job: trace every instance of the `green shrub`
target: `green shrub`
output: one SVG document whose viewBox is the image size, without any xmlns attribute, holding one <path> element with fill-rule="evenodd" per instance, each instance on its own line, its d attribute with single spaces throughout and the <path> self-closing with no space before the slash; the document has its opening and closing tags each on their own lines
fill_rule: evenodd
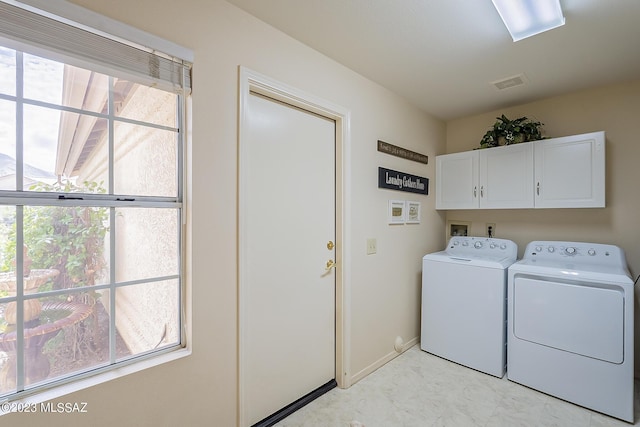
<svg viewBox="0 0 640 427">
<path fill-rule="evenodd" d="M 104 240 L 108 227 L 109 210 L 104 207 L 80 206 L 25 206 L 23 223 L 24 237 L 24 244 L 28 249 L 27 253 L 32 262 L 31 269 L 56 269 L 61 273 L 46 284 L 44 289 L 62 289 L 93 285 L 98 274 L 102 273 L 105 266 L 104 255 Z M 106 193 L 102 185 L 94 182 L 85 182 L 83 186 L 77 186 L 69 182 L 52 184 L 36 183 L 29 189 L 40 192 L 69 193 Z M 14 222 L 5 243 L 3 271 L 9 271 L 16 252 L 16 225 Z"/>
</svg>

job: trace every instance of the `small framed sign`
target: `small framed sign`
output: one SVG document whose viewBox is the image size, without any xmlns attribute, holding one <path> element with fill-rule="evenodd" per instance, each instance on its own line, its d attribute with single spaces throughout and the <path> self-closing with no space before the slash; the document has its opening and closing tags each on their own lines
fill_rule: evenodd
<svg viewBox="0 0 640 427">
<path fill-rule="evenodd" d="M 389 200 L 389 209 L 388 214 L 389 220 L 389 224 L 403 224 L 405 221 L 405 201 L 401 200 Z"/>
<path fill-rule="evenodd" d="M 406 213 L 406 223 L 412 223 L 416 224 L 420 223 L 421 219 L 421 203 L 414 201 L 407 201 L 405 209 Z"/>
</svg>

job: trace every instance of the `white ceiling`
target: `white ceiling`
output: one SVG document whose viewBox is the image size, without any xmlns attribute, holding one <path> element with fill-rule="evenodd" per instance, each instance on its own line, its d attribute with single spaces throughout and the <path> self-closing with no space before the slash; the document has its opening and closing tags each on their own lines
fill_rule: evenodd
<svg viewBox="0 0 640 427">
<path fill-rule="evenodd" d="M 226 0 L 262 20 L 409 100 L 425 111 L 444 121 L 596 86 L 640 78 L 640 0 L 561 0 L 566 22 L 564 26 L 514 43 L 490 0 Z M 499 91 L 490 83 L 524 73 L 527 84 Z"/>
</svg>

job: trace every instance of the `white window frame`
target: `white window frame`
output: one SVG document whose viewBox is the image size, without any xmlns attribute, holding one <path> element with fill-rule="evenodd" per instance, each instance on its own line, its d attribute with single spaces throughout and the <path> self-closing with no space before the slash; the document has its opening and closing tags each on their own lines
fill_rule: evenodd
<svg viewBox="0 0 640 427">
<path fill-rule="evenodd" d="M 179 223 L 178 237 L 181 247 L 178 279 L 180 283 L 180 346 L 136 357 L 93 371 L 56 380 L 43 386 L 0 398 L 0 404 L 8 401 L 24 404 L 35 404 L 59 397 L 139 371 L 191 355 L 191 316 L 190 287 L 185 276 L 187 260 L 186 242 L 187 234 L 187 216 L 184 197 L 187 180 L 185 167 L 189 133 L 186 128 L 189 123 L 190 90 L 184 90 L 179 96 L 179 109 L 177 113 L 180 118 L 178 133 L 179 137 L 178 158 L 178 197 L 135 197 L 135 201 L 116 200 L 123 195 L 96 195 L 83 194 L 84 200 L 76 202 L 81 205 L 110 207 L 113 211 L 116 207 L 165 207 L 178 208 L 181 217 Z M 13 0 L 0 0 L 5 2 L 103 36 L 107 35 L 118 41 L 126 41 L 136 45 L 145 47 L 153 52 L 160 51 L 171 57 L 181 58 L 190 65 L 193 60 L 193 53 L 189 50 L 167 41 L 93 12 L 63 0 L 24 0 L 20 2 Z M 60 201 L 53 200 L 45 194 L 40 194 L 33 192 L 24 192 L 15 198 L 3 193 L 2 205 L 65 205 L 64 200 Z M 17 269 L 21 268 L 22 256 L 17 254 Z M 110 178 L 110 193 L 113 193 L 113 179 Z M 61 106 L 61 110 L 76 111 Z M 0 405 L 0 416 L 5 413 Z M 112 170 L 113 158 L 109 162 Z M 20 236 L 17 247 L 21 247 Z M 21 289 L 16 297 L 21 297 Z M 110 75 L 118 75 L 116 71 Z"/>
</svg>

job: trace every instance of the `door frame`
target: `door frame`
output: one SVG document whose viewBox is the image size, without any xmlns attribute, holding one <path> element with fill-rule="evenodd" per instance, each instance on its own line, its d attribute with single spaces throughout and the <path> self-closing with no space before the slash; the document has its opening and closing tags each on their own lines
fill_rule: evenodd
<svg viewBox="0 0 640 427">
<path fill-rule="evenodd" d="M 248 105 L 250 93 L 260 94 L 335 121 L 336 134 L 335 161 L 336 180 L 335 197 L 336 245 L 335 259 L 336 263 L 335 278 L 335 378 L 339 388 L 348 388 L 350 384 L 350 334 L 348 326 L 350 322 L 350 275 L 349 266 L 350 240 L 349 236 L 351 203 L 350 190 L 350 111 L 340 106 L 277 81 L 240 65 L 239 71 L 238 178 L 238 274 L 238 424 L 244 427 L 246 420 L 245 389 L 245 371 L 247 328 L 246 308 L 247 304 L 247 287 L 245 271 L 247 267 L 246 254 L 246 218 L 244 214 L 247 200 L 247 178 L 244 172 L 247 157 L 246 128 L 248 121 Z"/>
</svg>

